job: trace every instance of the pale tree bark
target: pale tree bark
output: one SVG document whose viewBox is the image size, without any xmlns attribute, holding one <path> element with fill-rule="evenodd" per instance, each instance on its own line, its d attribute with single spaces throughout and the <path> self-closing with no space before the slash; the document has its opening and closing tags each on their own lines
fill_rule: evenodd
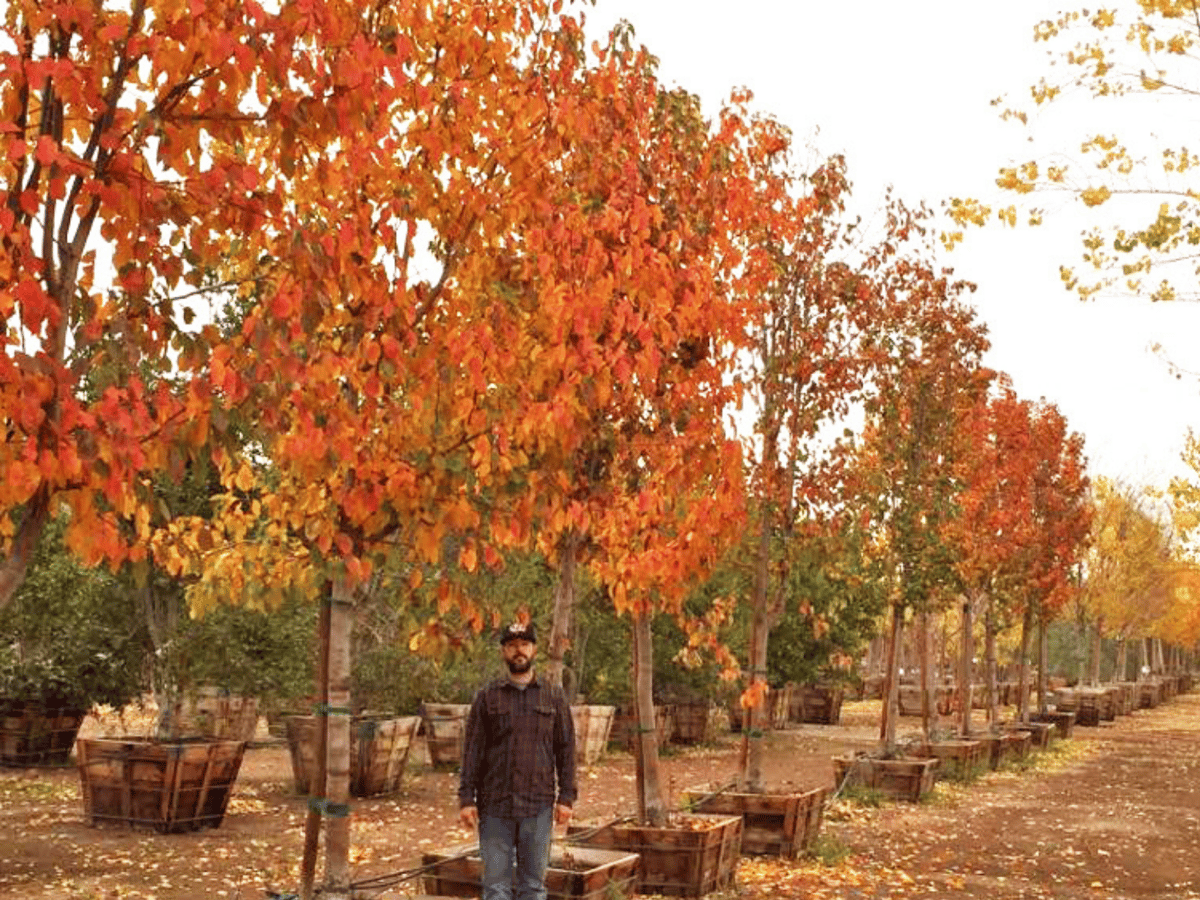
<svg viewBox="0 0 1200 900">
<path fill-rule="evenodd" d="M 757 792 L 762 791 L 762 768 L 763 746 L 762 736 L 765 731 L 766 705 L 766 677 L 768 644 L 770 627 L 769 598 L 769 584 L 771 535 L 769 519 L 764 512 L 760 530 L 753 591 L 751 635 L 748 650 L 749 679 L 747 685 L 754 702 L 744 709 L 740 759 L 740 786 L 743 790 Z"/>
<path fill-rule="evenodd" d="M 325 795 L 326 772 L 327 716 L 318 715 L 314 753 L 315 769 L 310 780 L 309 789 L 311 802 L 306 817 L 300 876 L 300 892 L 302 900 L 312 900 L 314 894 L 316 865 L 319 847 L 320 829 L 322 817 L 318 803 Z M 321 711 L 328 708 L 330 621 L 330 612 L 332 604 L 323 598 L 320 604 L 317 636 L 318 654 L 315 678 L 314 696 Z M 332 587 L 327 585 L 324 590 L 331 596 Z"/>
<path fill-rule="evenodd" d="M 0 612 L 9 605 L 26 578 L 32 557 L 49 518 L 50 505 L 48 491 L 40 490 L 25 504 L 24 514 L 11 541 L 8 553 L 0 563 Z"/>
<path fill-rule="evenodd" d="M 329 631 L 329 714 L 325 718 L 328 727 L 326 766 L 326 796 L 331 814 L 327 817 L 326 840 L 324 898 L 350 897 L 350 818 L 348 814 L 350 799 L 350 678 L 351 638 L 353 615 L 352 594 L 343 578 L 334 580 L 330 608 Z"/>
<path fill-rule="evenodd" d="M 1031 600 L 1026 606 L 1022 620 L 1022 626 L 1020 640 L 1017 715 L 1017 720 L 1021 722 L 1028 722 L 1029 711 L 1028 707 L 1029 663 L 1029 645 L 1034 625 L 1034 605 Z"/>
<path fill-rule="evenodd" d="M 1152 668 L 1155 675 L 1163 675 L 1165 671 L 1163 656 L 1163 646 L 1161 638 L 1152 638 L 1152 645 L 1153 655 Z"/>
<path fill-rule="evenodd" d="M 970 736 L 973 696 L 972 698 L 974 677 L 973 664 L 974 651 L 973 618 L 973 605 L 970 596 L 963 596 L 961 610 L 962 625 L 959 685 L 960 715 L 959 729 L 962 737 Z"/>
<path fill-rule="evenodd" d="M 1091 643 L 1090 664 L 1087 684 L 1091 686 L 1098 686 L 1100 682 L 1103 624 L 1103 617 L 1097 616 Z"/>
<path fill-rule="evenodd" d="M 898 670 L 898 662 L 904 613 L 904 607 L 898 602 L 892 602 L 892 622 L 887 651 L 887 668 L 884 689 L 883 713 L 881 719 L 880 739 L 885 749 L 889 751 L 895 746 L 897 725 L 899 685 Z"/>
<path fill-rule="evenodd" d="M 633 673 L 638 739 L 635 743 L 637 756 L 638 813 L 642 822 L 658 828 L 666 823 L 667 813 L 662 791 L 653 696 L 653 662 L 650 611 L 641 610 L 633 614 Z"/>
<path fill-rule="evenodd" d="M 989 728 L 995 732 L 999 727 L 996 638 L 997 629 L 993 598 L 989 596 L 986 601 L 985 614 L 985 658 L 987 702 L 987 717 Z"/>
<path fill-rule="evenodd" d="M 1123 634 L 1117 638 L 1117 655 L 1113 681 L 1116 682 L 1123 682 L 1127 681 L 1127 637 Z"/>
<path fill-rule="evenodd" d="M 1039 617 L 1038 628 L 1038 706 L 1040 714 L 1045 715 L 1048 711 L 1048 634 L 1045 620 Z"/>
<path fill-rule="evenodd" d="M 565 654 L 570 645 L 576 605 L 576 571 L 580 538 L 573 529 L 562 536 L 559 546 L 559 559 L 558 580 L 556 584 L 545 661 L 542 669 L 549 682 L 568 689 L 568 697 L 574 702 L 576 684 L 564 685 Z"/>
<path fill-rule="evenodd" d="M 923 609 L 919 616 L 919 656 L 922 704 L 922 728 L 925 739 L 929 740 L 937 725 L 937 714 L 934 675 L 931 662 L 931 627 L 928 612 Z"/>
</svg>

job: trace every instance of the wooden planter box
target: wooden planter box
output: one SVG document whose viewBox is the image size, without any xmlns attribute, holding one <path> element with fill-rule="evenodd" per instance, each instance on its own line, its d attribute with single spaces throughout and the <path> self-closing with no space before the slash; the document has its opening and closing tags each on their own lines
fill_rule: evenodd
<svg viewBox="0 0 1200 900">
<path fill-rule="evenodd" d="M 898 706 L 901 715 L 915 717 L 920 717 L 923 713 L 923 689 L 916 685 L 903 685 L 899 687 Z M 934 689 L 933 702 L 933 707 L 940 715 L 949 715 L 953 712 L 954 696 L 953 690 L 947 685 L 939 685 Z"/>
<path fill-rule="evenodd" d="M 939 760 L 937 771 L 937 778 L 954 778 L 965 780 L 975 776 L 990 768 L 990 745 L 980 740 L 966 739 L 951 739 L 924 743 L 914 748 L 916 756 L 935 758 Z"/>
<path fill-rule="evenodd" d="M 711 743 L 722 731 L 726 730 L 727 721 L 724 711 L 719 707 L 707 701 L 674 705 L 672 742 L 686 744 Z"/>
<path fill-rule="evenodd" d="M 568 840 L 575 839 L 588 846 L 637 854 L 639 859 L 636 893 L 697 897 L 732 886 L 740 853 L 743 820 L 741 816 L 687 814 L 676 825 L 657 828 L 652 826 L 619 822 L 596 828 L 589 826 L 568 826 Z"/>
<path fill-rule="evenodd" d="M 838 724 L 844 697 L 843 688 L 828 685 L 812 684 L 799 686 L 793 696 L 792 718 L 798 722 L 820 724 Z"/>
<path fill-rule="evenodd" d="M 980 742 L 983 746 L 983 759 L 990 770 L 994 770 L 999 766 L 1003 753 L 1003 736 L 999 734 L 993 734 L 989 732 L 971 732 L 969 740 Z"/>
<path fill-rule="evenodd" d="M 633 753 L 638 736 L 638 723 L 635 709 L 616 709 L 611 730 L 610 741 Z M 669 741 L 674 728 L 673 706 L 657 703 L 654 708 L 656 740 L 659 747 L 663 747 Z"/>
<path fill-rule="evenodd" d="M 1076 724 L 1083 726 L 1098 726 L 1101 721 L 1112 721 L 1115 717 L 1115 709 L 1112 696 L 1108 692 L 1101 689 L 1081 689 L 1076 692 L 1077 704 Z"/>
<path fill-rule="evenodd" d="M 1031 715 L 1031 719 L 1036 722 L 1042 722 L 1054 725 L 1060 738 L 1071 738 L 1076 718 L 1076 713 L 1072 711 L 1051 710 L 1044 713 L 1035 713 Z"/>
<path fill-rule="evenodd" d="M 918 758 L 908 757 L 892 759 L 876 758 L 860 754 L 855 756 L 834 756 L 833 763 L 835 785 L 860 786 L 875 789 L 894 799 L 916 802 L 933 789 L 939 762 L 937 758 Z"/>
<path fill-rule="evenodd" d="M 123 738 L 119 739 L 78 739 L 76 751 L 85 815 L 90 823 L 114 822 L 133 827 L 149 827 L 161 833 L 180 832 L 221 825 L 243 757 L 246 742 L 199 739 L 167 742 L 150 739 Z"/>
<path fill-rule="evenodd" d="M 684 791 L 684 801 L 692 811 L 711 814 L 740 815 L 743 820 L 741 844 L 741 853 L 796 858 L 812 846 L 820 830 L 828 789 L 817 788 L 806 792 L 750 793 L 723 791 L 716 794 L 700 789 Z"/>
<path fill-rule="evenodd" d="M 434 766 L 457 766 L 461 761 L 465 731 L 466 719 L 470 708 L 469 704 L 431 703 L 422 703 L 421 715 L 430 762 Z"/>
<path fill-rule="evenodd" d="M 1079 704 L 1078 691 L 1071 688 L 1059 688 L 1054 693 L 1054 703 L 1056 711 L 1065 712 L 1072 712 L 1076 713 L 1076 723 L 1079 724 L 1078 719 Z"/>
<path fill-rule="evenodd" d="M 576 705 L 571 707 L 576 743 L 576 756 L 579 763 L 590 765 L 598 761 L 608 743 L 613 725 L 615 707 L 604 705 Z"/>
<path fill-rule="evenodd" d="M 1048 722 L 1029 721 L 1031 722 L 1016 722 L 1006 725 L 1007 730 L 1030 733 L 1030 749 L 1043 750 L 1048 748 L 1056 731 L 1055 725 Z"/>
<path fill-rule="evenodd" d="M 1131 715 L 1138 707 L 1138 692 L 1136 682 L 1120 682 L 1114 686 L 1117 690 L 1117 715 Z"/>
<path fill-rule="evenodd" d="M 555 843 L 551 847 L 549 867 L 545 877 L 546 896 L 555 900 L 610 900 L 632 895 L 636 882 L 638 855 L 588 847 L 568 846 Z M 482 864 L 477 844 L 467 844 L 443 850 L 425 852 L 422 856 L 422 865 L 429 869 L 421 875 L 422 893 L 432 897 L 479 897 L 482 889 Z"/>
<path fill-rule="evenodd" d="M 1153 681 L 1148 681 L 1139 683 L 1138 704 L 1138 708 L 1154 708 L 1158 706 L 1163 698 L 1161 684 Z"/>
<path fill-rule="evenodd" d="M 12 698 L 0 698 L 0 765 L 11 766 L 61 765 L 68 762 L 80 727 L 88 711 L 74 707 Z"/>
<path fill-rule="evenodd" d="M 350 772 L 350 790 L 353 797 L 366 797 L 394 793 L 401 787 L 403 775 L 420 720 L 417 716 L 384 718 L 356 717 L 351 721 Z M 318 769 L 316 757 L 317 731 L 321 720 L 315 716 L 294 716 L 287 719 L 287 734 L 296 791 L 306 795 L 311 793 L 312 781 Z"/>
<path fill-rule="evenodd" d="M 1032 737 L 1030 733 L 1025 731 L 1008 731 L 1001 735 L 1000 754 L 997 766 L 1021 761 L 1026 759 L 1030 754 L 1032 745 Z"/>
<path fill-rule="evenodd" d="M 775 730 L 784 730 L 789 723 L 792 700 L 796 690 L 796 685 L 788 684 L 778 688 L 769 688 L 766 697 L 769 727 Z"/>
<path fill-rule="evenodd" d="M 233 740 L 250 741 L 256 733 L 258 720 L 258 698 L 236 695 L 218 687 L 202 687 L 176 701 L 162 718 L 171 735 L 185 738 L 197 736 L 220 740 Z"/>
<path fill-rule="evenodd" d="M 555 900 L 608 900 L 632 895 L 637 881 L 637 857 L 635 853 L 622 853 L 588 847 L 565 846 L 557 843 L 550 846 L 550 867 L 546 871 L 546 896 Z M 482 889 L 484 865 L 479 857 L 479 844 L 465 844 L 445 850 L 429 851 L 421 854 L 421 865 L 428 869 L 421 877 L 421 891 L 428 896 L 469 896 L 477 899 Z"/>
</svg>

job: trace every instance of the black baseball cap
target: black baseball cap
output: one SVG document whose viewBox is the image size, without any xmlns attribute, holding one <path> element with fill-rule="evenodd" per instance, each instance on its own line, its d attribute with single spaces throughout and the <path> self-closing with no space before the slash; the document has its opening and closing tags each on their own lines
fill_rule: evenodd
<svg viewBox="0 0 1200 900">
<path fill-rule="evenodd" d="M 531 622 L 514 622 L 502 629 L 499 636 L 500 644 L 503 645 L 512 640 L 525 640 L 533 643 L 537 642 L 535 623 Z"/>
</svg>

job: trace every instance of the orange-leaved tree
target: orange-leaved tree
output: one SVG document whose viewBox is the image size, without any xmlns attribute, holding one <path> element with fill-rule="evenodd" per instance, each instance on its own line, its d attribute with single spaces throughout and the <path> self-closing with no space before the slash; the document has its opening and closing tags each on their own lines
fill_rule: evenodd
<svg viewBox="0 0 1200 900">
<path fill-rule="evenodd" d="M 214 352 L 209 370 L 217 410 L 242 417 L 255 438 L 245 455 L 219 454 L 226 489 L 213 522 L 173 521 L 158 543 L 162 559 L 200 575 L 191 595 L 197 607 L 251 591 L 277 597 L 290 587 L 322 591 L 330 632 L 326 696 L 329 778 L 322 800 L 335 825 L 328 830 L 326 877 L 331 890 L 347 887 L 348 630 L 356 589 L 383 566 L 406 566 L 414 583 L 428 567 L 496 565 L 504 546 L 528 546 L 540 527 L 569 529 L 584 514 L 598 552 L 594 566 L 620 610 L 672 595 L 696 567 L 715 557 L 713 527 L 735 508 L 738 455 L 717 429 L 726 383 L 706 350 L 736 329 L 740 314 L 722 286 L 738 261 L 729 223 L 747 216 L 754 199 L 738 166 L 741 126 L 725 119 L 715 132 L 673 129 L 675 97 L 660 90 L 641 54 L 616 46 L 589 62 L 578 23 L 532 0 L 499 5 L 448 2 L 424 11 L 384 7 L 323 13 L 310 21 L 311 92 L 321 99 L 288 139 L 294 167 L 290 201 L 269 224 L 270 268 L 245 294 L 249 308 L 238 336 Z M 572 505 L 572 463 L 593 446 L 597 423 L 613 433 L 609 501 L 583 511 Z M 455 608 L 477 629 L 489 621 L 485 606 L 441 578 L 437 590 L 440 612 Z M 308 129 L 329 120 L 342 130 L 338 153 L 314 150 Z"/>
<path fill-rule="evenodd" d="M 877 534 L 877 550 L 886 557 L 891 624 L 888 646 L 886 692 L 879 737 L 886 751 L 894 746 L 897 713 L 899 643 L 905 615 L 913 609 L 924 615 L 944 604 L 952 579 L 953 545 L 945 539 L 942 526 L 953 514 L 953 501 L 960 488 L 953 476 L 955 459 L 961 453 L 960 410 L 972 406 L 986 390 L 993 374 L 980 363 L 988 342 L 983 329 L 961 297 L 970 286 L 918 258 L 897 270 L 889 284 L 892 327 L 879 332 L 874 342 L 875 364 L 873 385 L 865 401 L 866 426 L 855 476 L 858 496 L 870 498 L 863 508 Z"/>
<path fill-rule="evenodd" d="M 194 449 L 219 436 L 223 423 L 208 416 L 204 388 L 189 382 L 188 373 L 205 364 L 215 333 L 202 325 L 214 308 L 259 276 L 268 241 L 263 224 L 283 208 L 290 190 L 288 139 L 306 116 L 305 59 L 292 49 L 307 27 L 291 4 L 271 11 L 252 1 L 196 4 L 62 2 L 53 4 L 15 0 L 4 8 L 0 56 L 5 74 L 0 91 L 0 311 L 8 324 L 0 380 L 5 434 L 0 502 L 0 605 L 6 604 L 23 578 L 30 550 L 52 510 L 70 507 L 67 542 L 85 561 L 144 561 L 154 505 L 151 474 L 166 468 L 177 477 Z M 340 140 L 335 128 L 313 129 L 314 149 L 320 152 Z M 129 523 L 133 542 L 122 536 L 121 519 Z"/>
<path fill-rule="evenodd" d="M 747 398 L 755 413 L 754 429 L 747 443 L 751 516 L 753 520 L 750 587 L 751 631 L 747 650 L 740 776 L 744 790 L 762 791 L 762 738 L 766 713 L 767 665 L 770 632 L 785 611 L 792 560 L 805 531 L 843 503 L 841 471 L 850 445 L 835 434 L 847 427 L 877 364 L 879 335 L 898 325 L 892 316 L 907 314 L 892 294 L 909 262 L 905 255 L 921 228 L 921 215 L 894 201 L 885 206 L 883 231 L 868 243 L 852 239 L 856 225 L 842 215 L 849 188 L 843 159 L 834 156 L 807 173 L 796 174 L 790 169 L 789 144 L 780 137 L 759 163 L 765 174 L 759 179 L 776 193 L 769 205 L 776 215 L 762 216 L 755 224 L 740 283 L 749 309 L 752 344 L 743 355 Z M 766 136 L 779 133 L 775 123 L 762 119 L 757 126 Z M 812 626 L 818 633 L 828 625 L 815 615 Z"/>
<path fill-rule="evenodd" d="M 1006 376 L 999 377 L 990 395 L 978 397 L 973 406 L 962 409 L 959 425 L 964 447 L 957 461 L 956 477 L 963 486 L 957 501 L 957 513 L 945 523 L 945 533 L 956 549 L 954 564 L 956 586 L 961 592 L 961 650 L 959 670 L 960 733 L 970 734 L 974 648 L 974 620 L 977 609 L 985 611 L 988 722 L 996 724 L 996 677 L 995 666 L 996 606 L 1028 576 L 1024 568 L 1032 546 L 1039 538 L 1033 517 L 1032 476 L 1038 453 L 1030 431 L 1030 402 L 1019 399 Z"/>
</svg>

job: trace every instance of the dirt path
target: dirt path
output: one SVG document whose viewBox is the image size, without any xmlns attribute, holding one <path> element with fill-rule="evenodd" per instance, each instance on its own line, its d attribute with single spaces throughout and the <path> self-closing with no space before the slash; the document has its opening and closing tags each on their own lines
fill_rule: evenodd
<svg viewBox="0 0 1200 900">
<path fill-rule="evenodd" d="M 1200 900 L 1200 694 L 1189 694 L 1099 729 L 1077 729 L 1065 752 L 1049 755 L 1043 768 L 1020 774 L 993 774 L 968 787 L 939 788 L 932 803 L 871 809 L 839 803 L 831 810 L 823 830 L 825 847 L 848 855 L 838 866 L 744 859 L 737 892 L 747 898 L 1016 898 Z M 260 898 L 265 887 L 295 888 L 306 801 L 293 793 L 287 751 L 278 745 L 248 749 L 228 815 L 219 829 L 174 836 L 84 824 L 75 770 L 0 770 L 0 897 L 16 900 L 170 900 Z M 356 879 L 394 872 L 417 863 L 423 850 L 459 844 L 471 838 L 458 827 L 454 807 L 455 774 L 433 770 L 417 760 L 400 795 L 355 802 L 353 871 Z M 768 735 L 765 772 L 771 784 L 799 789 L 832 783 L 831 755 L 872 744 L 878 704 L 848 704 L 840 726 L 806 726 Z M 618 752 L 583 773 L 578 819 L 599 821 L 633 811 L 635 792 L 632 758 Z M 736 769 L 736 738 L 726 737 L 715 746 L 672 752 L 663 761 L 664 785 L 673 800 L 686 788 L 725 783 Z M 395 898 L 418 887 L 412 883 L 382 895 Z"/>
<path fill-rule="evenodd" d="M 930 804 L 889 806 L 854 821 L 828 821 L 825 832 L 855 851 L 846 867 L 867 885 L 845 884 L 836 896 L 847 898 L 1035 898 L 1106 900 L 1183 900 L 1200 897 L 1200 694 L 1191 693 L 1153 710 L 1142 710 L 1096 729 L 1076 729 L 1073 748 L 1049 770 L 989 776 L 976 784 L 950 791 L 939 787 L 940 797 Z"/>
</svg>

